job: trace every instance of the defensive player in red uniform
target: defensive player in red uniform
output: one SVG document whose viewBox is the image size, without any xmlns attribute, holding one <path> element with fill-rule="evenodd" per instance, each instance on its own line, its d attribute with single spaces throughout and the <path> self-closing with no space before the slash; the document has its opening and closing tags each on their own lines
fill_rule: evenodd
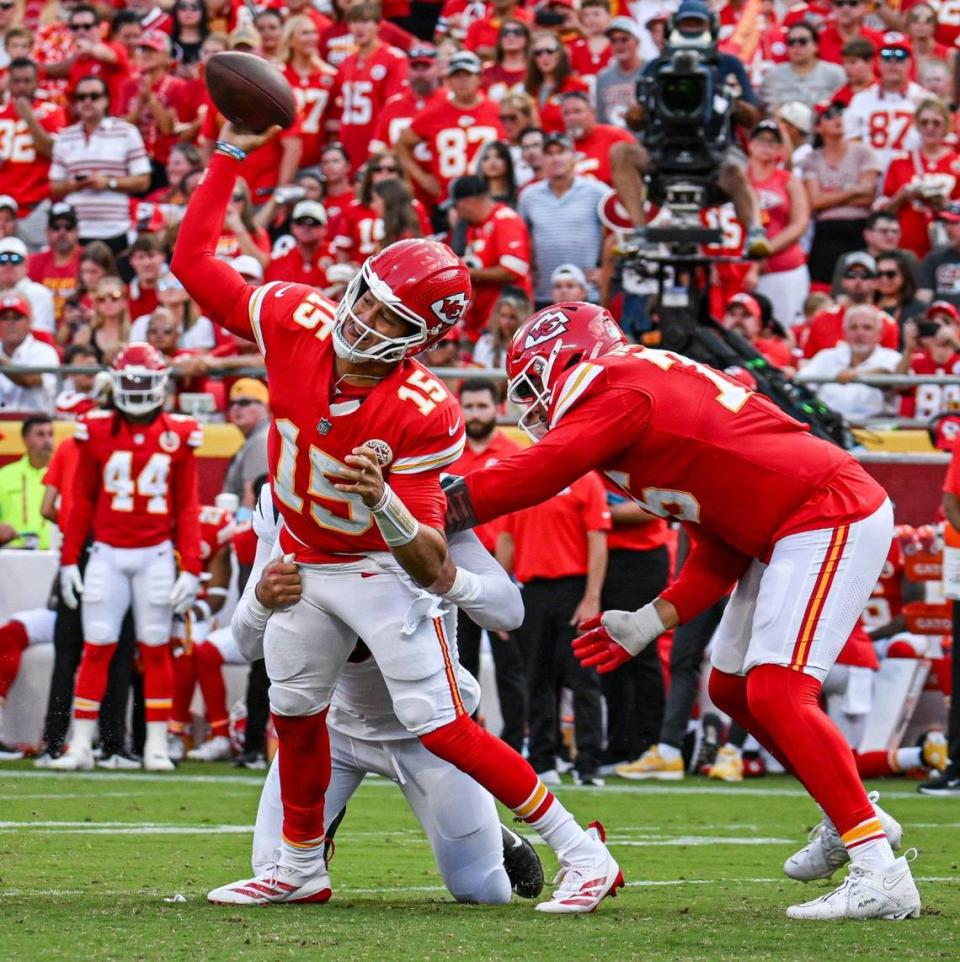
<svg viewBox="0 0 960 962">
<path fill-rule="evenodd" d="M 435 754 L 468 773 L 537 830 L 557 852 L 565 878 L 554 898 L 538 907 L 549 912 L 588 912 L 621 883 L 622 874 L 602 842 L 600 828 L 582 830 L 515 751 L 476 725 L 466 711 L 456 683 L 456 645 L 443 628 L 434 591 L 471 593 L 469 578 L 456 574 L 442 533 L 444 500 L 439 471 L 459 458 L 464 446 L 463 418 L 455 399 L 412 357 L 442 338 L 462 318 L 472 292 L 467 271 L 447 247 L 430 241 L 400 240 L 366 261 L 338 306 L 309 287 L 279 282 L 253 288 L 214 254 L 218 231 L 243 155 L 277 133 L 250 135 L 228 129 L 182 223 L 172 267 L 204 311 L 237 335 L 256 339 L 265 357 L 274 419 L 268 453 L 274 499 L 285 520 L 276 549 L 300 566 L 302 600 L 269 618 L 264 643 L 274 724 L 279 738 L 284 838 L 277 867 L 261 876 L 213 890 L 212 902 L 243 905 L 326 901 L 332 892 L 324 860 L 324 796 L 331 776 L 326 716 L 333 688 L 359 635 L 377 659 L 399 721 Z"/>
<path fill-rule="evenodd" d="M 573 643 L 582 662 L 608 672 L 637 654 L 667 629 L 686 622 L 716 602 L 738 581 L 715 637 L 710 688 L 712 699 L 794 772 L 834 824 L 854 865 L 843 886 L 820 899 L 787 909 L 790 918 L 904 918 L 919 915 L 920 901 L 907 861 L 895 857 L 859 778 L 850 747 L 817 702 L 821 685 L 869 598 L 890 544 L 893 511 L 883 490 L 842 450 L 816 438 L 763 397 L 713 369 L 673 353 L 628 346 L 610 315 L 599 307 L 577 302 L 555 305 L 537 313 L 516 332 L 507 356 L 511 398 L 528 406 L 520 423 L 543 438 L 533 446 L 448 488 L 449 516 L 456 526 L 523 508 L 553 495 L 589 469 L 602 469 L 651 514 L 679 519 L 688 528 L 694 545 L 676 582 L 637 612 L 609 611 L 580 627 L 593 629 Z"/>
<path fill-rule="evenodd" d="M 133 343 L 119 354 L 111 370 L 115 411 L 92 412 L 77 424 L 78 457 L 74 481 L 74 500 L 63 527 L 60 580 L 63 601 L 72 608 L 83 595 L 82 619 L 85 642 L 75 685 L 73 733 L 68 752 L 51 762 L 51 768 L 68 771 L 93 768 L 92 737 L 125 612 L 132 604 L 140 657 L 144 672 L 147 735 L 144 750 L 144 767 L 155 772 L 174 769 L 167 750 L 167 724 L 172 700 L 172 670 L 169 645 L 173 612 L 187 610 L 197 595 L 200 567 L 197 472 L 194 451 L 202 442 L 202 432 L 194 419 L 162 412 L 169 370 L 159 353 L 148 344 Z M 81 550 L 91 530 L 94 543 L 82 578 L 78 565 Z M 174 546 L 178 552 L 181 573 L 177 576 Z"/>
</svg>

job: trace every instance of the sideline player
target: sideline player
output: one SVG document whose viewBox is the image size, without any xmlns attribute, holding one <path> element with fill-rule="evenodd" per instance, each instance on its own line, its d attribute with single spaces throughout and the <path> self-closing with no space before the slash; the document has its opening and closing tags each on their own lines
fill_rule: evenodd
<svg viewBox="0 0 960 962">
<path fill-rule="evenodd" d="M 398 721 L 382 677 L 366 646 L 358 643 L 335 689 L 328 718 L 333 765 L 326 817 L 328 837 L 339 822 L 344 807 L 367 773 L 374 772 L 397 783 L 427 833 L 441 874 L 450 892 L 459 900 L 499 905 L 510 900 L 511 882 L 522 897 L 536 898 L 543 886 L 542 866 L 530 844 L 500 824 L 493 798 L 472 779 L 426 750 Z M 297 567 L 268 561 L 281 524 L 268 487 L 264 486 L 253 519 L 259 540 L 256 564 L 227 633 L 239 659 L 261 658 L 265 621 L 260 602 L 268 609 L 285 606 L 302 587 Z M 455 563 L 478 578 L 478 594 L 463 604 L 488 630 L 510 630 L 523 620 L 521 593 L 470 532 L 451 538 L 450 551 Z M 279 766 L 275 758 L 262 791 L 253 842 L 252 863 L 256 875 L 268 873 L 279 857 L 282 826 Z M 472 712 L 479 702 L 479 689 L 472 675 L 461 669 L 458 675 L 466 707 Z M 457 618 L 456 608 L 449 606 L 443 617 L 451 627 Z"/>
<path fill-rule="evenodd" d="M 68 751 L 50 762 L 50 769 L 70 771 L 93 769 L 92 739 L 123 617 L 132 601 L 138 649 L 144 673 L 147 730 L 143 766 L 150 771 L 173 771 L 174 765 L 168 756 L 167 733 L 173 686 L 169 641 L 173 613 L 189 609 L 198 591 L 200 569 L 197 470 L 194 451 L 202 442 L 202 430 L 192 418 L 162 412 L 169 370 L 161 355 L 147 343 L 132 343 L 119 354 L 112 367 L 114 411 L 91 411 L 77 426 L 78 453 L 72 507 L 65 519 L 60 576 L 62 598 L 69 607 L 76 607 L 81 596 L 84 645 L 75 685 L 73 733 Z M 82 577 L 77 562 L 91 527 L 94 542 Z M 179 556 L 181 572 L 177 576 L 174 543 Z"/>
<path fill-rule="evenodd" d="M 471 720 L 456 682 L 457 644 L 435 613 L 438 593 L 467 598 L 476 586 L 449 561 L 443 530 L 444 499 L 438 472 L 460 456 L 464 443 L 463 419 L 454 397 L 412 357 L 439 340 L 463 317 L 471 295 L 469 273 L 450 249 L 433 241 L 400 240 L 367 260 L 338 305 L 308 286 L 276 282 L 253 288 L 214 254 L 219 228 L 243 157 L 279 131 L 248 135 L 227 127 L 182 223 L 171 267 L 206 314 L 238 336 L 256 340 L 265 358 L 274 417 L 268 451 L 274 498 L 285 520 L 277 550 L 294 556 L 303 577 L 302 600 L 271 617 L 263 640 L 274 724 L 278 736 L 284 819 L 281 853 L 274 873 L 257 878 L 254 896 L 245 882 L 222 890 L 236 903 L 327 901 L 331 891 L 324 859 L 324 797 L 331 773 L 326 718 L 331 695 L 357 637 L 362 637 L 378 662 L 400 722 L 432 752 L 470 775 L 539 833 L 557 853 L 564 878 L 553 899 L 537 907 L 542 911 L 570 913 L 590 912 L 623 880 L 597 829 L 583 830 L 541 782 L 523 757 Z"/>
<path fill-rule="evenodd" d="M 229 758 L 231 753 L 228 734 L 229 716 L 226 704 L 226 690 L 217 649 L 209 643 L 216 624 L 216 617 L 227 601 L 232 570 L 231 559 L 231 540 L 234 530 L 234 514 L 239 504 L 237 496 L 229 492 L 217 496 L 215 505 L 202 505 L 199 510 L 200 550 L 204 571 L 197 597 L 190 609 L 174 619 L 171 646 L 173 677 L 173 693 L 168 742 L 171 758 L 182 761 L 191 723 L 190 709 L 195 686 L 198 682 L 204 701 L 208 733 L 206 741 L 185 753 L 190 760 L 211 761 Z"/>
<path fill-rule="evenodd" d="M 633 657 L 666 630 L 686 622 L 716 602 L 738 582 L 715 635 L 710 690 L 712 701 L 749 731 L 799 778 L 839 831 L 853 865 L 840 888 L 816 900 L 788 908 L 789 918 L 905 918 L 919 915 L 920 899 L 906 859 L 895 858 L 878 816 L 858 776 L 851 749 L 817 701 L 821 685 L 871 594 L 893 534 L 892 508 L 884 492 L 846 452 L 815 437 L 762 396 L 713 369 L 671 352 L 628 346 L 610 314 L 596 306 L 578 302 L 554 305 L 533 315 L 516 333 L 507 355 L 510 399 L 527 406 L 519 424 L 542 438 L 538 443 L 448 488 L 449 516 L 456 528 L 541 502 L 590 469 L 602 469 L 649 513 L 682 521 L 693 545 L 677 581 L 637 612 L 608 611 L 580 627 L 593 629 L 573 643 L 583 663 L 607 672 Z"/>
</svg>

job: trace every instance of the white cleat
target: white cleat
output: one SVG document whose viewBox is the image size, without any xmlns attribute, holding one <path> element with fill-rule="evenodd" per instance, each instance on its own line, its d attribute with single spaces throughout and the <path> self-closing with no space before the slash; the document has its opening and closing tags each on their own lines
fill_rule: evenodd
<svg viewBox="0 0 960 962">
<path fill-rule="evenodd" d="M 81 743 L 75 743 L 70 746 L 67 751 L 55 759 L 51 759 L 46 767 L 51 770 L 68 772 L 77 771 L 90 771 L 94 769 L 95 760 L 91 746 Z"/>
<path fill-rule="evenodd" d="M 143 766 L 146 771 L 153 772 L 172 772 L 176 770 L 176 766 L 167 753 L 165 746 L 162 748 L 149 748 L 145 746 L 143 761 Z"/>
<path fill-rule="evenodd" d="M 592 822 L 587 830 L 587 834 L 596 841 L 595 857 L 587 863 L 564 863 L 561 859 L 561 868 L 555 880 L 560 885 L 548 901 L 540 903 L 535 907 L 537 911 L 554 914 L 588 913 L 594 911 L 602 900 L 608 896 L 615 897 L 617 890 L 625 885 L 622 871 L 604 844 L 605 834 L 603 827 L 599 822 Z"/>
<path fill-rule="evenodd" d="M 226 760 L 232 757 L 230 740 L 224 736 L 216 736 L 203 743 L 200 747 L 186 752 L 186 759 L 206 762 Z"/>
<path fill-rule="evenodd" d="M 792 879 L 804 882 L 829 878 L 841 867 L 849 861 L 849 853 L 833 824 L 825 818 L 811 831 L 808 844 L 784 862 L 784 873 Z M 880 793 L 875 791 L 868 794 L 870 800 L 885 832 L 892 849 L 899 850 L 902 842 L 902 827 L 899 822 L 877 805 Z"/>
<path fill-rule="evenodd" d="M 331 897 L 330 879 L 323 865 L 317 874 L 305 877 L 281 866 L 275 866 L 272 870 L 251 879 L 243 880 L 212 890 L 207 897 L 210 904 L 244 906 L 257 906 L 275 904 L 289 904 L 326 903 Z"/>
<path fill-rule="evenodd" d="M 183 739 L 178 735 L 170 733 L 167 738 L 167 751 L 169 756 L 174 762 L 178 762 L 184 759 L 186 751 Z"/>
<path fill-rule="evenodd" d="M 811 901 L 789 907 L 785 912 L 790 919 L 808 920 L 871 919 L 898 920 L 919 917 L 921 908 L 921 900 L 910 870 L 908 856 L 917 850 L 911 849 L 907 857 L 900 857 L 884 870 L 872 870 L 856 865 L 851 865 L 848 876 L 838 888 L 827 894 Z"/>
</svg>

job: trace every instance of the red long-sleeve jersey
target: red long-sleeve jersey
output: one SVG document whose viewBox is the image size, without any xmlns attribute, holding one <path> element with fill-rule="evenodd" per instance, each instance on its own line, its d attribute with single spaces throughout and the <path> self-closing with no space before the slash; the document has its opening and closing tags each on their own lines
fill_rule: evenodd
<svg viewBox="0 0 960 962">
<path fill-rule="evenodd" d="M 709 367 L 672 353 L 629 346 L 567 371 L 553 391 L 548 414 L 549 431 L 539 443 L 465 479 L 477 519 L 481 521 L 543 501 L 591 469 L 602 469 L 651 514 L 680 519 L 692 535 L 694 545 L 677 581 L 661 595 L 675 605 L 684 623 L 724 595 L 753 559 L 767 560 L 776 541 L 790 534 L 852 522 L 868 516 L 884 502 L 885 492 L 846 452 L 809 434 L 808 428 L 786 415 L 767 399 Z"/>
<path fill-rule="evenodd" d="M 94 540 L 119 548 L 148 547 L 171 539 L 179 553 L 181 569 L 198 575 L 201 571 L 198 478 L 194 449 L 202 443 L 202 432 L 195 419 L 161 412 L 150 424 L 128 421 L 119 411 L 92 412 L 76 425 L 78 452 L 71 509 L 64 519 L 62 564 L 76 564 L 91 527 Z"/>
</svg>

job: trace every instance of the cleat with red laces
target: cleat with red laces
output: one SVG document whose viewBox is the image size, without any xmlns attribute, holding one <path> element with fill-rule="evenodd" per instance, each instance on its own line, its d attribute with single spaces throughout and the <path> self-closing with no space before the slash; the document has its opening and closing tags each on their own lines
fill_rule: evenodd
<svg viewBox="0 0 960 962">
<path fill-rule="evenodd" d="M 588 861 L 565 862 L 561 859 L 561 868 L 555 880 L 559 886 L 550 899 L 535 906 L 538 911 L 554 914 L 588 913 L 594 911 L 605 896 L 615 897 L 618 889 L 625 885 L 623 873 L 605 845 L 605 830 L 600 822 L 591 822 L 586 832 L 596 843 L 592 856 Z"/>
<path fill-rule="evenodd" d="M 209 903 L 220 905 L 253 906 L 276 904 L 295 904 L 326 903 L 331 896 L 330 880 L 325 867 L 312 876 L 304 876 L 278 865 L 271 870 L 251 879 L 240 881 L 212 890 L 207 897 Z"/>
</svg>

